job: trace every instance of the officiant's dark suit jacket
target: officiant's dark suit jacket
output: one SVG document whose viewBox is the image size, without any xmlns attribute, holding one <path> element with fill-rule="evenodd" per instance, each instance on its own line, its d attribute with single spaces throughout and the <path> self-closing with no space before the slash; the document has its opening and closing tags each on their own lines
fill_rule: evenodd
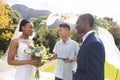
<svg viewBox="0 0 120 80">
<path fill-rule="evenodd" d="M 105 52 L 103 44 L 100 39 L 96 36 L 94 32 L 90 34 L 85 40 L 80 48 L 78 55 L 78 58 L 77 65 L 78 63 L 77 70 L 73 75 L 73 80 L 104 80 L 104 66 L 105 56 Z"/>
</svg>

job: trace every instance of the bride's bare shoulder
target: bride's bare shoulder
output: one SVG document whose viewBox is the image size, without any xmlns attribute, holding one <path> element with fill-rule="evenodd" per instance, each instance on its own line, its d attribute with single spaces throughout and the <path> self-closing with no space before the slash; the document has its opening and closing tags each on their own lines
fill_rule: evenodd
<svg viewBox="0 0 120 80">
<path fill-rule="evenodd" d="M 18 45 L 19 43 L 19 39 L 17 38 L 18 39 L 13 39 L 11 42 L 12 45 Z"/>
</svg>

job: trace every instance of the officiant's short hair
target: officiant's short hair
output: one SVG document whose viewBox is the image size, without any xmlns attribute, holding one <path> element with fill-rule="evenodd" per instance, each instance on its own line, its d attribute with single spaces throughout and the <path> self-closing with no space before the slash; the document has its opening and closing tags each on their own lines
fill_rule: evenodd
<svg viewBox="0 0 120 80">
<path fill-rule="evenodd" d="M 59 25 L 59 27 L 68 28 L 68 30 L 70 30 L 70 26 L 66 23 L 63 23 Z"/>
</svg>

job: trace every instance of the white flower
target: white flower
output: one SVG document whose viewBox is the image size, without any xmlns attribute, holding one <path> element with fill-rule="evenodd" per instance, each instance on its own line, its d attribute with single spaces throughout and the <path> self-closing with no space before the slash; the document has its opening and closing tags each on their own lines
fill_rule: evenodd
<svg viewBox="0 0 120 80">
<path fill-rule="evenodd" d="M 40 54 L 43 54 L 43 51 L 40 51 Z"/>
<path fill-rule="evenodd" d="M 26 55 L 28 55 L 32 52 L 30 50 L 26 50 L 25 48 L 24 53 Z"/>
<path fill-rule="evenodd" d="M 43 52 L 41 51 L 40 52 L 36 52 L 35 55 L 36 57 L 40 57 L 42 53 L 43 55 Z"/>
<path fill-rule="evenodd" d="M 35 55 L 36 57 L 40 57 L 41 53 L 40 55 L 40 52 L 36 52 Z"/>
</svg>

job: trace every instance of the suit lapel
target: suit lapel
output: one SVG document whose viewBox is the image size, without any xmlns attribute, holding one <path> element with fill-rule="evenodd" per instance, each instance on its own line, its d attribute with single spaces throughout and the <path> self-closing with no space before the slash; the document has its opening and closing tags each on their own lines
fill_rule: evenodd
<svg viewBox="0 0 120 80">
<path fill-rule="evenodd" d="M 83 58 L 84 56 L 85 55 L 81 55 L 84 54 L 84 52 L 87 46 L 86 46 L 88 42 L 90 42 L 95 33 L 96 32 L 93 32 L 90 34 L 89 35 L 82 44 L 79 51 L 78 57 Z M 79 59 L 78 58 L 78 60 L 79 60 Z"/>
<path fill-rule="evenodd" d="M 81 46 L 85 44 L 89 41 L 90 41 L 93 36 L 94 34 L 95 36 L 95 32 L 92 32 L 92 33 L 88 35 L 88 36 L 82 44 Z"/>
</svg>

